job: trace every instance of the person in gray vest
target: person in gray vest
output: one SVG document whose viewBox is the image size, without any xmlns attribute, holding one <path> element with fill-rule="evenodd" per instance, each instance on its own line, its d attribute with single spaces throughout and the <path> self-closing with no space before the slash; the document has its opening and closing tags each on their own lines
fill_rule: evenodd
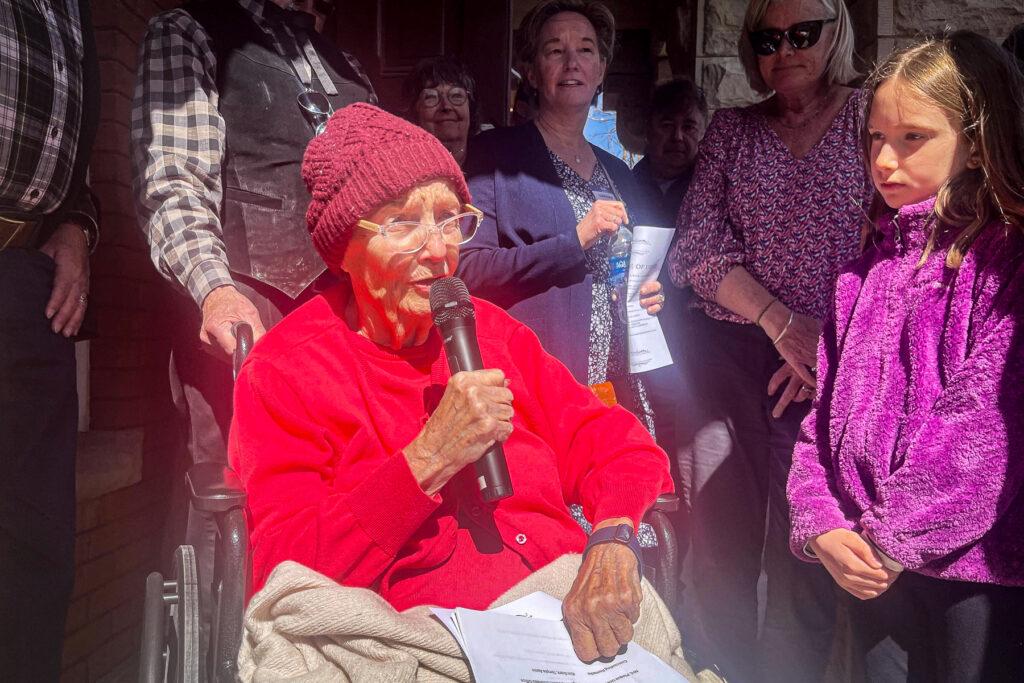
<svg viewBox="0 0 1024 683">
<path fill-rule="evenodd" d="M 225 461 L 232 386 L 228 356 L 234 351 L 233 323 L 248 322 L 258 338 L 286 314 L 314 295 L 331 276 L 313 247 L 304 220 L 310 196 L 299 173 L 306 144 L 322 130 L 332 112 L 351 103 L 377 100 L 358 62 L 318 34 L 333 3 L 316 0 L 289 3 L 284 0 L 192 1 L 151 19 L 141 47 L 131 126 L 135 206 L 156 267 L 182 296 L 175 297 L 171 365 L 171 388 L 175 404 L 186 420 L 188 448 L 194 462 Z M 186 537 L 200 556 L 200 576 L 209 571 L 214 529 L 208 520 L 190 518 Z"/>
</svg>

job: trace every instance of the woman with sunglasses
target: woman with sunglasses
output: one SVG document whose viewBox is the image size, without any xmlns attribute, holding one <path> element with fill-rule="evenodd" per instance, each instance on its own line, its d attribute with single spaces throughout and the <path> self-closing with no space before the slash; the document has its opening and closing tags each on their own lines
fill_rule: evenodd
<svg viewBox="0 0 1024 683">
<path fill-rule="evenodd" d="M 691 370 L 701 412 L 693 416 L 692 449 L 682 475 L 690 490 L 693 530 L 692 544 L 694 613 L 708 648 L 730 681 L 821 681 L 831 644 L 836 607 L 827 572 L 795 559 L 788 550 L 788 512 L 785 487 L 796 437 L 815 385 L 815 356 L 823 316 L 840 266 L 858 254 L 860 229 L 872 188 L 859 157 L 860 95 L 846 84 L 854 79 L 852 26 L 843 0 L 750 0 L 738 48 L 751 86 L 768 99 L 751 106 L 717 111 L 702 142 L 694 177 L 676 223 L 682 235 L 668 260 L 674 282 L 691 284 L 698 297 L 689 318 L 689 344 L 699 360 Z M 758 639 L 758 582 L 763 566 L 768 582 L 765 620 Z"/>
<path fill-rule="evenodd" d="M 466 158 L 468 138 L 479 131 L 479 116 L 478 105 L 475 95 L 475 81 L 465 65 L 451 58 L 441 56 L 421 61 L 406 79 L 403 85 L 403 94 L 406 104 L 406 117 L 438 138 L 461 166 Z"/>
</svg>

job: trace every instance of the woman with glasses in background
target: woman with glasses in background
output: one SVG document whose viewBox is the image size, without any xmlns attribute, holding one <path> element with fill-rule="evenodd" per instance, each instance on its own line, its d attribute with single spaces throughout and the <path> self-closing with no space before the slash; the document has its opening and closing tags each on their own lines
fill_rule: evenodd
<svg viewBox="0 0 1024 683">
<path fill-rule="evenodd" d="M 442 56 L 421 61 L 406 79 L 403 85 L 406 118 L 436 136 L 462 167 L 465 160 L 468 138 L 479 131 L 479 114 L 475 92 L 475 82 L 465 65 L 451 58 Z"/>
<path fill-rule="evenodd" d="M 682 469 L 692 508 L 692 594 L 686 596 L 704 646 L 731 681 L 820 681 L 827 662 L 835 617 L 835 599 L 829 577 L 821 567 L 800 562 L 789 552 L 786 483 L 796 437 L 815 385 L 815 357 L 821 325 L 839 267 L 856 255 L 872 186 L 858 154 L 862 96 L 847 84 L 857 77 L 853 64 L 854 39 L 849 14 L 842 0 L 750 0 L 738 49 L 752 88 L 769 98 L 753 106 L 720 110 L 714 115 L 701 145 L 694 177 L 676 223 L 681 236 L 668 260 L 676 284 L 690 283 L 697 295 L 690 337 L 701 361 L 691 372 L 701 414 L 694 417 L 691 452 Z M 759 638 L 757 585 L 763 565 L 768 580 L 765 616 Z"/>
</svg>

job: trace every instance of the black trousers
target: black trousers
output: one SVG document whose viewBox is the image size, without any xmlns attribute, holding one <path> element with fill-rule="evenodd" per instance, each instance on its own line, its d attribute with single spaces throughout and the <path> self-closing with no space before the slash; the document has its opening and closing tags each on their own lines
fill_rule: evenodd
<svg viewBox="0 0 1024 683">
<path fill-rule="evenodd" d="M 690 581 L 685 597 L 684 631 L 697 639 L 690 644 L 706 664 L 717 664 L 731 683 L 754 681 L 814 682 L 822 679 L 831 652 L 836 612 L 835 590 L 830 575 L 819 565 L 802 562 L 788 550 L 789 521 L 786 485 L 800 423 L 808 410 L 809 402 L 791 404 L 779 420 L 770 415 L 778 397 L 767 395 L 768 380 L 783 363 L 764 333 L 754 326 L 718 321 L 693 310 L 685 325 L 690 378 L 696 399 L 680 425 L 689 450 L 680 465 L 691 508 Z M 759 626 L 758 582 L 763 569 L 767 579 L 767 598 L 763 606 L 763 623 Z"/>
<path fill-rule="evenodd" d="M 912 682 L 917 683 L 1007 683 L 1024 681 L 1024 587 L 1009 587 L 936 579 L 906 570 L 882 596 L 864 602 L 847 595 L 856 655 L 864 661 L 864 680 L 874 683 Z M 906 652 L 906 665 L 881 653 L 886 638 L 890 638 Z"/>
<path fill-rule="evenodd" d="M 0 250 L 0 473 L 0 681 L 56 681 L 59 677 L 65 618 L 74 578 L 75 460 L 77 421 L 76 371 L 73 341 L 53 332 L 44 311 L 53 283 L 54 262 L 40 251 L 27 249 Z"/>
<path fill-rule="evenodd" d="M 689 305 L 692 295 L 689 290 L 681 290 L 667 284 L 667 305 L 658 316 L 674 364 L 641 374 L 654 412 L 657 444 L 668 453 L 673 481 L 680 504 L 678 512 L 669 516 L 676 534 L 679 566 L 683 567 L 689 547 L 691 532 L 689 525 L 690 509 L 689 493 L 680 473 L 680 464 L 686 457 L 688 445 L 684 440 L 687 429 L 682 424 L 693 414 L 695 402 L 692 383 L 688 370 L 691 366 L 693 350 L 688 342 L 686 325 L 690 314 Z M 680 601 L 685 593 L 680 592 Z"/>
</svg>

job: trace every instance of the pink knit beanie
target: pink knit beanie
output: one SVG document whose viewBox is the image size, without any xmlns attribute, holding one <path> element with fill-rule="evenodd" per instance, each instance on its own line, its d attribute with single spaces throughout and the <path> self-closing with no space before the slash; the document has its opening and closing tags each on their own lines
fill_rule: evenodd
<svg viewBox="0 0 1024 683">
<path fill-rule="evenodd" d="M 325 131 L 310 142 L 305 152 L 301 174 L 312 197 L 306 216 L 313 243 L 329 268 L 339 265 L 357 221 L 366 217 L 379 206 L 396 199 L 418 184 L 433 179 L 450 180 L 462 202 L 470 203 L 470 194 L 460 167 L 443 145 L 431 134 L 415 125 L 368 104 L 356 103 L 340 109 L 329 119 Z"/>
</svg>

